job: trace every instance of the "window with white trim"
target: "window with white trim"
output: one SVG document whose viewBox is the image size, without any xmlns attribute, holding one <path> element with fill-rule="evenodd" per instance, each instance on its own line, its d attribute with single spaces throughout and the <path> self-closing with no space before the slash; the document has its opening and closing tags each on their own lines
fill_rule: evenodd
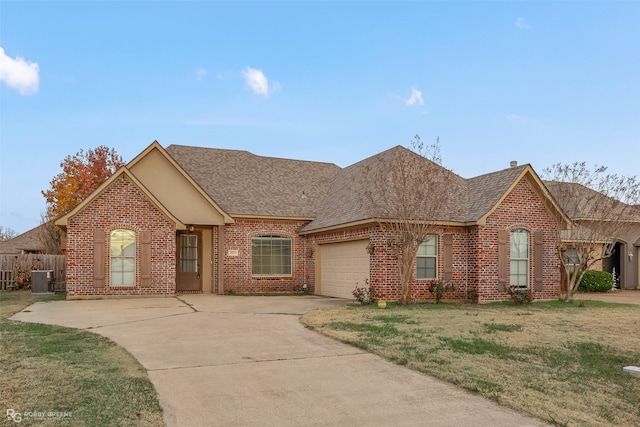
<svg viewBox="0 0 640 427">
<path fill-rule="evenodd" d="M 418 247 L 416 263 L 416 277 L 419 279 L 437 279 L 438 251 L 438 236 L 432 235 L 426 238 Z"/>
<path fill-rule="evenodd" d="M 510 284 L 515 286 L 517 288 L 529 288 L 529 250 L 530 234 L 527 230 L 517 229 L 510 232 Z"/>
<path fill-rule="evenodd" d="M 135 286 L 135 268 L 136 242 L 135 231 L 124 229 L 117 229 L 110 232 L 110 286 Z"/>
<path fill-rule="evenodd" d="M 576 249 L 574 248 L 567 248 L 565 256 L 565 264 L 567 267 L 569 272 L 572 274 L 580 268 L 580 258 Z"/>
<path fill-rule="evenodd" d="M 291 276 L 292 272 L 291 266 L 292 264 L 291 238 L 279 236 L 260 236 L 252 238 L 252 276 Z"/>
</svg>

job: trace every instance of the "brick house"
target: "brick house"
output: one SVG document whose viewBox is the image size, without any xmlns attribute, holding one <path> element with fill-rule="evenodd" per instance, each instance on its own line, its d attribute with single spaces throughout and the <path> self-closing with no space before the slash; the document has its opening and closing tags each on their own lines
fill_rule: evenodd
<svg viewBox="0 0 640 427">
<path fill-rule="evenodd" d="M 380 218 L 356 201 L 366 182 L 362 173 L 370 162 L 385 161 L 395 154 L 416 155 L 399 146 L 345 168 L 332 164 L 257 156 L 248 152 L 172 145 L 164 149 L 156 141 L 116 173 L 72 211 L 55 222 L 67 231 L 67 298 L 137 295 L 171 295 L 177 293 L 277 292 L 308 291 L 319 295 L 352 298 L 352 290 L 367 278 L 382 298 L 393 301 L 399 297 L 399 279 L 385 230 L 380 227 Z M 411 293 L 416 300 L 429 299 L 428 285 L 441 279 L 456 286 L 446 297 L 460 300 L 470 295 L 482 302 L 507 299 L 509 283 L 531 290 L 535 299 L 554 299 L 558 293 L 560 266 L 555 252 L 561 229 L 567 228 L 567 219 L 531 166 L 521 165 L 466 180 L 450 172 L 458 190 L 448 217 L 441 219 L 435 232 L 421 245 Z"/>
</svg>

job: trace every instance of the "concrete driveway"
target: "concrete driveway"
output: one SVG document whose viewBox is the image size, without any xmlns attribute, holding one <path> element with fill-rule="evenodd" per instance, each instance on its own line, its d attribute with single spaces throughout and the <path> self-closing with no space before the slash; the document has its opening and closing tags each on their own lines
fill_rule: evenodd
<svg viewBox="0 0 640 427">
<path fill-rule="evenodd" d="M 182 295 L 177 297 L 68 301 L 37 303 L 12 317 L 17 320 L 53 324 L 84 329 L 106 336 L 126 348 L 146 368 L 159 396 L 167 426 L 299 426 L 303 425 L 330 426 L 539 426 L 546 424 L 501 407 L 492 402 L 331 339 L 303 327 L 299 321 L 299 315 L 317 308 L 347 303 L 343 300 L 310 296 L 292 297 L 256 297 L 197 295 Z"/>
</svg>

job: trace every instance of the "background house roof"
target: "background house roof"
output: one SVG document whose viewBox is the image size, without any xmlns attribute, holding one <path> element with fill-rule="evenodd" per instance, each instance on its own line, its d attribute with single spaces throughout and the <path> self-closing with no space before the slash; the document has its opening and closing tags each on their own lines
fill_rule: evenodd
<svg viewBox="0 0 640 427">
<path fill-rule="evenodd" d="M 314 218 L 332 182 L 340 170 L 336 164 L 285 159 L 259 156 L 245 151 L 171 145 L 166 148 L 167 152 L 216 203 L 226 212 L 232 215 Z"/>
<path fill-rule="evenodd" d="M 640 221 L 640 206 L 636 205 L 630 205 L 580 184 L 571 182 L 545 181 L 545 185 L 568 216 L 574 219 L 594 219 L 609 218 L 615 216 L 620 219 L 635 222 Z"/>
<path fill-rule="evenodd" d="M 40 225 L 13 238 L 0 243 L 0 254 L 10 254 L 33 253 L 38 253 L 44 251 L 44 246 L 42 242 L 42 232 L 45 225 Z"/>
</svg>

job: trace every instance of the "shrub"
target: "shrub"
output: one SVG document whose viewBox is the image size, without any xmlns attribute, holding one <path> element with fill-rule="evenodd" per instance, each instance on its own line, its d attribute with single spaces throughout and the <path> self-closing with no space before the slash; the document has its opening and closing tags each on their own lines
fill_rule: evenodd
<svg viewBox="0 0 640 427">
<path fill-rule="evenodd" d="M 600 271 L 594 270 L 587 270 L 584 274 L 578 287 L 578 290 L 582 292 L 606 292 L 612 289 L 614 283 L 612 274 L 607 272 Z"/>
<path fill-rule="evenodd" d="M 376 301 L 376 295 L 375 288 L 369 285 L 369 281 L 366 277 L 364 281 L 366 286 L 360 288 L 357 283 L 355 288 L 352 292 L 355 299 L 362 304 L 368 304 Z"/>
<path fill-rule="evenodd" d="M 441 282 L 435 282 L 430 285 L 428 289 L 431 294 L 435 297 L 436 303 L 440 303 L 446 292 L 454 290 L 454 286 L 450 284 L 445 285 Z"/>
<path fill-rule="evenodd" d="M 532 302 L 532 294 L 530 288 L 519 288 L 512 284 L 508 289 L 508 292 L 512 301 L 518 304 L 528 304 Z"/>
</svg>

